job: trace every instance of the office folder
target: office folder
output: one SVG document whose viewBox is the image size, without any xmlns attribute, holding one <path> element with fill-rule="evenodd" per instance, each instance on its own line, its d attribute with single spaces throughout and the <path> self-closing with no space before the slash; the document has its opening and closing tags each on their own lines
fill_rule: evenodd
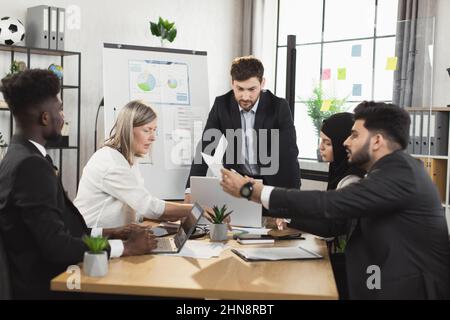
<svg viewBox="0 0 450 320">
<path fill-rule="evenodd" d="M 55 7 L 50 7 L 50 31 L 49 35 L 50 39 L 50 49 L 56 50 L 57 48 L 57 24 L 58 20 L 57 15 L 57 8 Z"/>
<path fill-rule="evenodd" d="M 409 139 L 408 143 L 407 152 L 410 154 L 414 154 L 414 125 L 415 121 L 414 112 L 411 112 L 409 113 L 411 122 L 410 124 Z"/>
<path fill-rule="evenodd" d="M 429 155 L 429 143 L 428 145 L 429 137 L 429 112 L 427 111 L 423 111 L 422 114 L 422 123 L 421 142 L 421 153 L 419 154 Z"/>
<path fill-rule="evenodd" d="M 425 168 L 429 175 L 431 179 L 436 186 L 442 202 L 444 203 L 446 201 L 445 196 L 446 198 L 446 187 L 447 165 L 446 160 L 442 159 L 424 158 L 419 158 L 424 164 Z"/>
<path fill-rule="evenodd" d="M 57 50 L 61 50 L 62 51 L 64 50 L 65 36 L 65 9 L 63 8 L 57 8 Z"/>
<path fill-rule="evenodd" d="M 421 154 L 421 141 L 422 121 L 422 115 L 420 111 L 416 111 L 415 113 L 414 111 L 415 120 L 414 139 L 414 154 Z"/>
<path fill-rule="evenodd" d="M 432 112 L 430 120 L 430 155 L 448 155 L 448 136 L 449 116 L 448 112 Z"/>
<path fill-rule="evenodd" d="M 50 7 L 43 5 L 32 7 L 27 9 L 26 22 L 26 46 L 38 48 L 49 49 L 50 45 L 49 38 L 49 25 L 50 21 L 49 8 Z"/>
<path fill-rule="evenodd" d="M 267 261 L 290 260 L 317 259 L 323 258 L 320 254 L 306 249 L 302 247 L 298 246 L 299 247 L 281 247 L 259 248 L 249 248 L 243 249 L 237 248 L 230 250 L 234 253 L 246 261 Z"/>
</svg>

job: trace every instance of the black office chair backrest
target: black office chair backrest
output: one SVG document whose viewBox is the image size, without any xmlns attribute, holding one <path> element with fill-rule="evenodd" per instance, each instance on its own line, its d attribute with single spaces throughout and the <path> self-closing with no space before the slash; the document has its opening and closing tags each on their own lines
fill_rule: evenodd
<svg viewBox="0 0 450 320">
<path fill-rule="evenodd" d="M 10 282 L 8 261 L 7 260 L 7 255 L 4 247 L 3 242 L 2 234 L 0 232 L 0 300 L 8 300 L 12 299 L 11 292 Z"/>
</svg>

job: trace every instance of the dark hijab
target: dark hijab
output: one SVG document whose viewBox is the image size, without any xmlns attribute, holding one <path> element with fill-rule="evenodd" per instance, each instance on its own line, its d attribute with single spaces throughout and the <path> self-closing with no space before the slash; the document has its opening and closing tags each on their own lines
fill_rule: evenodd
<svg viewBox="0 0 450 320">
<path fill-rule="evenodd" d="M 329 169 L 327 190 L 334 190 L 343 178 L 348 175 L 356 175 L 360 177 L 363 177 L 365 173 L 362 169 L 349 165 L 346 151 L 343 145 L 344 141 L 351 135 L 351 129 L 354 123 L 354 117 L 352 113 L 344 112 L 335 114 L 323 121 L 321 131 L 331 139 L 334 161 L 330 163 Z"/>
</svg>

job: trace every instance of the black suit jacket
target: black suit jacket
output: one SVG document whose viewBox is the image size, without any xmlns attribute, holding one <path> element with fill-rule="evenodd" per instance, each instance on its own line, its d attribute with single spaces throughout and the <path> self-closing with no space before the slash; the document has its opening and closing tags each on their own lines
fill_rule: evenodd
<svg viewBox="0 0 450 320">
<path fill-rule="evenodd" d="M 346 246 L 346 260 L 350 299 L 450 299 L 450 244 L 445 214 L 437 191 L 421 162 L 401 151 L 397 151 L 376 162 L 366 177 L 359 182 L 354 183 L 339 190 L 326 192 L 289 190 L 278 188 L 274 189 L 270 197 L 270 213 L 275 216 L 296 218 L 317 219 L 324 221 L 325 228 L 316 227 L 316 231 L 327 233 L 326 236 L 343 234 L 348 231 L 341 228 L 349 224 L 337 222 L 347 219 L 356 218 L 358 222 Z M 381 289 L 368 289 L 367 280 L 374 272 L 366 269 L 373 264 L 380 267 Z"/>
<path fill-rule="evenodd" d="M 270 138 L 272 129 L 279 129 L 279 166 L 277 172 L 272 175 L 264 175 L 257 178 L 262 178 L 265 184 L 282 187 L 291 188 L 300 188 L 300 170 L 298 160 L 298 151 L 296 139 L 296 132 L 290 110 L 286 100 L 275 96 L 269 91 L 261 91 L 257 112 L 256 111 L 255 120 L 254 128 L 257 132 L 261 129 L 267 129 L 268 137 L 267 141 L 258 141 L 258 149 L 264 146 L 270 155 L 271 145 L 272 142 Z M 241 129 L 241 118 L 238 104 L 234 96 L 233 91 L 229 91 L 227 94 L 217 97 L 209 114 L 201 142 L 197 146 L 195 158 L 192 164 L 186 187 L 190 187 L 190 176 L 205 176 L 208 169 L 200 154 L 211 142 L 205 136 L 205 131 L 209 129 L 218 129 L 225 135 L 227 129 Z M 239 172 L 241 171 L 238 162 L 238 156 L 242 152 L 236 148 L 240 145 L 237 139 L 242 140 L 240 135 L 234 141 L 228 137 L 228 147 L 223 162 L 225 168 L 232 168 Z M 260 159 L 258 151 L 257 161 L 260 168 L 268 167 L 274 164 L 272 162 L 266 163 Z M 232 163 L 226 163 L 227 154 L 232 151 L 234 156 Z M 234 146 L 234 150 L 230 150 L 232 143 Z M 216 146 L 219 141 L 215 141 Z"/>
<path fill-rule="evenodd" d="M 85 234 L 89 234 L 89 230 L 86 225 L 82 216 L 67 197 L 52 165 L 46 160 L 35 146 L 27 140 L 19 136 L 14 136 L 6 154 L 0 165 L 0 229 L 8 258 L 13 298 L 18 299 L 36 298 L 41 299 L 57 297 L 58 295 L 50 291 L 50 280 L 60 273 L 66 270 L 67 266 L 82 262 L 84 253 L 87 249 L 81 238 Z"/>
</svg>

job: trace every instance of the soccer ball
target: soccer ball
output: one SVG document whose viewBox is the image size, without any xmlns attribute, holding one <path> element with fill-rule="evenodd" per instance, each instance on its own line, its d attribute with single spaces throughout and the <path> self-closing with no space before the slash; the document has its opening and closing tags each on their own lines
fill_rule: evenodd
<svg viewBox="0 0 450 320">
<path fill-rule="evenodd" d="M 4 17 L 0 19 L 0 44 L 11 45 L 17 44 L 19 42 L 23 41 L 25 36 L 25 29 L 22 23 L 18 19 L 9 17 Z"/>
</svg>

